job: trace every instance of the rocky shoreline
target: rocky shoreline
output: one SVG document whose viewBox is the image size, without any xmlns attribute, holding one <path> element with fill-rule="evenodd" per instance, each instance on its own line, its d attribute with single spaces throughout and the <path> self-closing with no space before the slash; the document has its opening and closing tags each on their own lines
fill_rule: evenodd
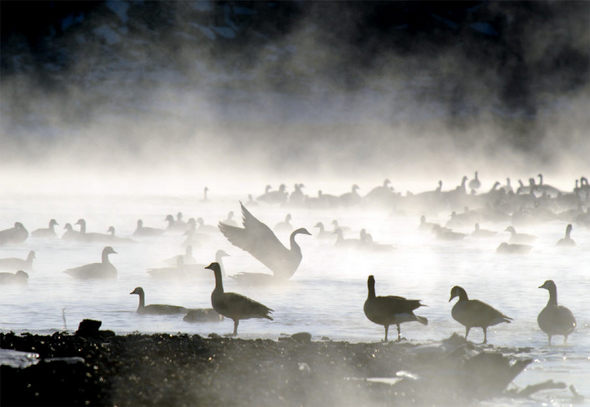
<svg viewBox="0 0 590 407">
<path fill-rule="evenodd" d="M 75 335 L 57 332 L 49 336 L 7 333 L 0 334 L 0 348 L 38 354 L 32 365 L 24 368 L 2 365 L 0 375 L 0 406 L 213 406 L 359 406 L 385 405 L 408 406 L 439 405 L 468 405 L 483 399 L 514 395 L 506 392 L 507 385 L 532 361 L 514 356 L 504 349 L 481 348 L 455 335 L 439 343 L 425 344 L 401 343 L 356 343 L 325 341 L 311 341 L 309 335 L 301 334 L 283 338 L 277 341 L 264 339 L 249 340 L 224 338 L 213 334 L 208 339 L 197 335 L 142 334 L 116 335 L 110 331 L 84 332 L 80 329 Z"/>
</svg>

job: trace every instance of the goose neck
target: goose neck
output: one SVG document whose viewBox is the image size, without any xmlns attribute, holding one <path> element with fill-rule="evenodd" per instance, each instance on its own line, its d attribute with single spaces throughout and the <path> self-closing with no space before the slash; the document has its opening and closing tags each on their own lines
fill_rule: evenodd
<svg viewBox="0 0 590 407">
<path fill-rule="evenodd" d="M 548 289 L 549 293 L 549 299 L 547 305 L 550 305 L 557 306 L 557 291 L 555 287 L 552 287 Z"/>
<path fill-rule="evenodd" d="M 225 292 L 224 291 L 222 278 L 221 271 L 220 269 L 216 269 L 214 270 L 215 280 L 215 287 L 214 292 L 221 293 Z"/>
</svg>

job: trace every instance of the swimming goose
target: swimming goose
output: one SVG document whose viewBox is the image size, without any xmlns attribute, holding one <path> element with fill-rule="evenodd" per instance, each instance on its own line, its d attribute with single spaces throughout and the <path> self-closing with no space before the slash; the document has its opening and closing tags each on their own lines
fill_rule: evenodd
<svg viewBox="0 0 590 407">
<path fill-rule="evenodd" d="M 576 244 L 574 240 L 570 237 L 572 229 L 573 228 L 571 224 L 568 224 L 566 228 L 565 235 L 565 237 L 561 239 L 557 242 L 557 246 L 575 246 Z"/>
<path fill-rule="evenodd" d="M 205 223 L 202 217 L 200 217 L 196 219 L 196 223 L 197 227 L 196 226 L 196 231 L 206 233 L 217 233 L 218 231 L 217 227 L 210 225 L 205 224 Z"/>
<path fill-rule="evenodd" d="M 289 279 L 297 269 L 301 261 L 302 257 L 301 249 L 295 240 L 296 234 L 302 234 L 311 235 L 306 229 L 302 228 L 297 229 L 290 234 L 290 249 L 287 249 L 278 239 L 268 226 L 261 222 L 248 211 L 240 201 L 241 208 L 243 215 L 243 228 L 235 227 L 220 222 L 218 226 L 220 230 L 229 241 L 234 245 L 248 252 L 271 270 L 275 277 Z"/>
<path fill-rule="evenodd" d="M 274 231 L 278 233 L 286 232 L 290 232 L 294 229 L 290 222 L 292 218 L 290 213 L 285 216 L 285 217 L 284 221 L 277 223 L 274 228 Z"/>
<path fill-rule="evenodd" d="M 533 235 L 521 233 L 516 232 L 514 227 L 513 226 L 509 226 L 504 230 L 511 233 L 510 243 L 523 244 L 527 244 L 532 242 L 537 239 L 537 237 Z"/>
<path fill-rule="evenodd" d="M 21 243 L 25 241 L 28 237 L 29 233 L 28 232 L 21 222 L 15 222 L 14 227 L 0 231 L 0 245 L 5 244 Z"/>
<path fill-rule="evenodd" d="M 116 231 L 114 226 L 109 226 L 108 230 L 107 228 L 107 233 L 109 237 L 109 241 L 111 242 L 122 243 L 126 242 L 129 243 L 134 242 L 133 240 L 128 238 L 124 238 L 116 236 Z"/>
<path fill-rule="evenodd" d="M 379 243 L 374 241 L 372 235 L 363 228 L 359 234 L 360 236 L 361 248 L 365 250 L 376 251 L 380 252 L 387 251 L 391 251 L 395 248 L 392 245 Z"/>
<path fill-rule="evenodd" d="M 454 286 L 451 290 L 451 295 L 449 302 L 454 298 L 459 296 L 459 299 L 452 309 L 452 317 L 466 327 L 465 340 L 471 328 L 475 327 L 479 327 L 483 328 L 484 338 L 483 344 L 487 343 L 487 328 L 503 322 L 510 323 L 512 318 L 508 317 L 489 305 L 478 300 L 469 300 L 466 292 L 461 286 Z"/>
<path fill-rule="evenodd" d="M 77 231 L 75 231 L 70 223 L 66 223 L 64 227 L 66 231 L 62 236 L 62 240 L 82 240 L 81 233 Z"/>
<path fill-rule="evenodd" d="M 195 264 L 196 262 L 195 258 L 194 258 L 192 253 L 193 253 L 192 247 L 193 246 L 189 245 L 185 247 L 185 254 L 175 256 L 171 258 L 164 260 L 165 263 L 171 265 L 178 265 L 178 259 L 182 257 L 183 264 L 189 265 L 190 264 Z"/>
<path fill-rule="evenodd" d="M 475 171 L 474 178 L 475 179 L 470 180 L 468 185 L 471 192 L 473 195 L 476 191 L 476 190 L 480 188 L 481 184 L 480 180 L 478 178 L 478 171 Z"/>
<path fill-rule="evenodd" d="M 51 219 L 49 222 L 48 228 L 42 228 L 34 230 L 31 234 L 32 237 L 39 238 L 50 238 L 57 237 L 57 235 L 55 231 L 55 226 L 59 224 L 57 222 L 55 219 Z"/>
<path fill-rule="evenodd" d="M 288 199 L 288 194 L 286 191 L 286 186 L 282 183 L 277 191 L 270 191 L 270 186 L 267 186 L 266 191 L 265 189 L 265 194 L 256 199 L 269 203 L 281 203 L 279 204 L 285 203 Z"/>
<path fill-rule="evenodd" d="M 363 243 L 360 239 L 356 239 L 344 238 L 343 232 L 341 228 L 337 228 L 333 233 L 337 236 L 336 243 L 335 241 L 335 246 L 341 248 L 352 248 L 357 249 L 361 248 Z"/>
<path fill-rule="evenodd" d="M 237 336 L 237 331 L 240 319 L 261 318 L 272 320 L 274 319 L 269 315 L 273 310 L 260 303 L 242 295 L 235 293 L 228 293 L 224 292 L 221 271 L 218 263 L 214 262 L 204 268 L 214 271 L 215 280 L 215 287 L 211 295 L 211 301 L 213 309 L 218 313 L 234 321 L 234 325 L 233 336 Z"/>
<path fill-rule="evenodd" d="M 370 275 L 367 282 L 368 288 L 368 296 L 364 304 L 364 312 L 367 318 L 372 322 L 384 326 L 385 330 L 385 336 L 384 341 L 388 342 L 388 330 L 390 325 L 396 324 L 398 333 L 398 341 L 401 340 L 400 324 L 405 322 L 416 321 L 426 325 L 428 324 L 428 320 L 424 317 L 418 316 L 413 313 L 414 310 L 425 305 L 420 303 L 420 300 L 410 300 L 403 297 L 395 296 L 376 296 L 375 291 L 375 281 L 374 276 Z"/>
<path fill-rule="evenodd" d="M 489 237 L 493 236 L 497 234 L 497 232 L 489 230 L 483 229 L 481 229 L 479 223 L 475 223 L 475 228 L 471 235 L 475 237 L 480 237 L 482 238 Z"/>
<path fill-rule="evenodd" d="M 248 200 L 245 205 L 250 207 L 254 206 L 258 206 L 258 203 L 254 200 L 252 195 L 250 194 L 248 194 Z"/>
<path fill-rule="evenodd" d="M 169 231 L 185 231 L 187 227 L 187 226 L 186 222 L 182 221 L 182 215 L 179 211 L 180 219 L 180 220 L 175 219 L 171 214 L 167 215 L 164 220 L 168 223 L 166 230 Z"/>
<path fill-rule="evenodd" d="M 234 215 L 234 213 L 233 211 L 229 211 L 227 215 L 226 219 L 225 219 L 219 222 L 230 226 L 236 227 L 238 226 L 237 222 L 233 219 Z"/>
<path fill-rule="evenodd" d="M 325 228 L 323 223 L 321 222 L 317 222 L 314 226 L 314 228 L 318 228 L 318 232 L 316 235 L 317 238 L 321 239 L 325 239 L 332 238 L 333 234 L 333 233 L 325 231 Z"/>
<path fill-rule="evenodd" d="M 78 236 L 81 240 L 89 242 L 101 242 L 108 243 L 112 242 L 112 238 L 109 234 L 97 233 L 90 233 L 86 231 L 86 223 L 85 219 L 81 218 L 75 223 L 81 227 Z"/>
<path fill-rule="evenodd" d="M 188 322 L 219 322 L 223 320 L 223 316 L 217 313 L 214 309 L 210 308 L 204 308 L 200 309 L 190 309 L 187 313 L 183 318 L 183 321 Z"/>
<path fill-rule="evenodd" d="M 434 225 L 432 229 L 433 232 L 437 238 L 437 239 L 442 240 L 453 241 L 458 240 L 462 240 L 466 235 L 462 233 L 455 232 L 445 227 L 445 228 L 442 227 L 438 225 Z"/>
<path fill-rule="evenodd" d="M 184 266 L 184 261 L 182 256 L 178 256 L 176 259 L 176 267 L 148 268 L 147 273 L 152 277 L 158 279 L 183 279 L 187 277 L 185 273 Z"/>
<path fill-rule="evenodd" d="M 305 202 L 305 198 L 306 198 L 301 189 L 305 187 L 304 184 L 298 183 L 299 184 L 294 184 L 294 191 L 290 194 L 289 199 L 289 203 L 293 205 L 301 205 Z"/>
<path fill-rule="evenodd" d="M 15 273 L 0 273 L 0 285 L 5 284 L 27 284 L 29 276 L 26 272 L 20 270 Z"/>
<path fill-rule="evenodd" d="M 532 246 L 523 244 L 510 244 L 506 242 L 502 242 L 497 248 L 496 251 L 497 253 L 506 254 L 512 254 L 517 253 L 524 254 L 530 252 L 532 248 Z"/>
<path fill-rule="evenodd" d="M 206 185 L 203 190 L 203 197 L 202 202 L 207 202 L 208 200 L 208 191 L 209 189 Z"/>
<path fill-rule="evenodd" d="M 362 199 L 360 195 L 358 194 L 357 190 L 361 189 L 360 188 L 357 184 L 353 184 L 350 192 L 343 194 L 339 196 L 339 201 L 341 205 L 347 206 L 356 205 L 360 203 Z"/>
<path fill-rule="evenodd" d="M 143 222 L 140 218 L 137 222 L 137 226 L 135 232 L 134 230 L 133 236 L 158 236 L 163 234 L 165 230 L 156 228 L 149 227 L 145 227 L 143 226 Z"/>
<path fill-rule="evenodd" d="M 419 230 L 424 231 L 432 231 L 435 225 L 438 226 L 440 226 L 434 223 L 426 222 L 426 219 L 424 215 L 423 215 L 420 217 L 420 221 Z"/>
<path fill-rule="evenodd" d="M 35 251 L 30 251 L 25 259 L 15 258 L 6 258 L 0 259 L 0 270 L 11 270 L 9 271 L 18 270 L 22 270 L 31 271 L 32 267 L 33 260 L 36 258 Z"/>
<path fill-rule="evenodd" d="M 142 287 L 137 287 L 129 294 L 131 295 L 135 294 L 139 296 L 139 304 L 136 312 L 140 314 L 147 314 L 170 315 L 183 313 L 187 313 L 188 309 L 184 307 L 180 306 L 169 305 L 161 304 L 155 304 L 145 305 L 145 295 L 144 291 Z"/>
<path fill-rule="evenodd" d="M 549 290 L 549 299 L 547 304 L 543 310 L 540 313 L 537 318 L 538 324 L 542 331 L 546 333 L 548 337 L 548 342 L 551 346 L 551 337 L 557 335 L 564 335 L 564 345 L 567 341 L 568 335 L 572 333 L 576 327 L 577 324 L 572 312 L 567 308 L 563 306 L 559 306 L 557 302 L 557 291 L 556 286 L 553 280 L 547 280 L 538 288 L 543 288 Z"/>
<path fill-rule="evenodd" d="M 338 220 L 334 219 L 331 223 L 332 223 L 334 229 L 334 233 L 337 229 L 341 229 L 344 232 L 348 232 L 351 230 L 350 227 L 344 226 L 339 225 L 339 224 Z"/>
<path fill-rule="evenodd" d="M 117 279 L 117 269 L 109 262 L 109 255 L 118 253 L 111 247 L 106 245 L 102 252 L 102 262 L 89 264 L 78 267 L 65 270 L 64 272 L 74 278 L 79 279 Z"/>
</svg>

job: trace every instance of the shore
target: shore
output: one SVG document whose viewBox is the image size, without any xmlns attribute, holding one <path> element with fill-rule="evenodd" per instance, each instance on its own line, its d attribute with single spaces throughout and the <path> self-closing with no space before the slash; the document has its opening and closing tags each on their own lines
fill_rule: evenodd
<svg viewBox="0 0 590 407">
<path fill-rule="evenodd" d="M 10 333 L 0 334 L 0 348 L 39 354 L 30 367 L 20 368 L 2 365 L 0 375 L 0 406 L 86 406 L 359 406 L 385 405 L 408 406 L 439 405 L 468 405 L 479 400 L 512 395 L 506 392 L 508 385 L 532 360 L 512 356 L 504 348 L 501 352 L 491 347 L 479 347 L 455 335 L 439 343 L 417 344 L 404 341 L 397 343 L 356 343 L 325 341 L 311 341 L 306 333 L 277 340 L 250 340 L 224 338 L 216 335 L 206 338 L 196 335 L 142 334 L 116 335 L 109 330 L 91 333 L 80 332 L 75 335 L 57 332 L 49 336 Z"/>
</svg>

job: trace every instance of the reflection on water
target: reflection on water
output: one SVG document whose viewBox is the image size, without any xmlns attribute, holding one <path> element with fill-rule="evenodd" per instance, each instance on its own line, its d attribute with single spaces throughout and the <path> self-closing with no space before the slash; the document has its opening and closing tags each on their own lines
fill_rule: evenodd
<svg viewBox="0 0 590 407">
<path fill-rule="evenodd" d="M 428 306 L 419 310 L 430 322 L 428 326 L 412 323 L 404 324 L 402 335 L 412 341 L 440 340 L 455 332 L 463 334 L 465 329 L 450 317 L 449 289 L 454 285 L 462 285 L 471 297 L 483 300 L 514 319 L 513 323 L 494 326 L 488 330 L 488 340 L 491 345 L 522 348 L 521 353 L 536 359 L 517 380 L 518 386 L 553 379 L 575 385 L 580 393 L 590 397 L 590 277 L 590 230 L 579 227 L 572 234 L 578 245 L 572 248 L 556 248 L 555 244 L 563 235 L 564 223 L 555 221 L 534 227 L 521 227 L 522 231 L 539 235 L 529 255 L 497 255 L 494 248 L 507 239 L 506 224 L 482 224 L 482 228 L 499 231 L 498 235 L 485 239 L 468 238 L 459 242 L 435 240 L 431 234 L 418 231 L 419 216 L 391 215 L 388 211 L 287 209 L 260 204 L 252 209 L 253 214 L 273 226 L 292 213 L 292 225 L 318 231 L 312 227 L 319 221 L 329 226 L 334 218 L 352 229 L 347 236 L 356 238 L 361 227 L 367 229 L 376 241 L 395 245 L 394 251 L 373 253 L 337 249 L 330 240 L 320 240 L 311 235 L 298 238 L 303 251 L 303 261 L 291 281 L 283 286 L 271 288 L 238 286 L 228 277 L 225 281 L 226 291 L 238 291 L 273 308 L 275 320 L 247 320 L 240 324 L 240 337 L 276 337 L 280 334 L 308 331 L 316 338 L 323 336 L 352 341 L 380 341 L 384 328 L 367 321 L 362 309 L 366 294 L 366 279 L 369 274 L 375 275 L 377 295 L 395 294 L 423 300 Z M 182 321 L 182 316 L 142 316 L 135 313 L 138 298 L 128 292 L 141 285 L 146 291 L 146 303 L 161 303 L 195 307 L 210 307 L 210 294 L 215 282 L 209 270 L 195 271 L 193 280 L 178 282 L 164 282 L 152 279 L 146 272 L 147 268 L 164 266 L 163 260 L 184 252 L 182 234 L 168 234 L 163 237 L 113 245 L 119 254 L 110 257 L 119 272 L 118 280 L 103 282 L 75 281 L 62 272 L 66 269 L 99 260 L 103 244 L 29 239 L 22 245 L 0 247 L 0 257 L 25 257 L 30 249 L 38 253 L 27 287 L 3 286 L 0 292 L 0 329 L 7 331 L 51 332 L 64 329 L 63 309 L 68 330 L 73 331 L 82 318 L 101 319 L 104 327 L 122 333 L 135 331 L 146 332 L 229 333 L 233 328 L 231 322 L 193 324 Z M 42 197 L 8 198 L 1 199 L 0 228 L 9 227 L 16 220 L 23 222 L 29 230 L 46 226 L 49 218 L 57 218 L 60 235 L 64 224 L 85 216 L 89 232 L 104 232 L 113 224 L 119 236 L 131 236 L 138 218 L 142 218 L 146 226 L 165 227 L 164 216 L 182 211 L 186 219 L 202 217 L 209 226 L 226 217 L 229 210 L 239 211 L 238 197 L 218 202 L 202 202 L 196 198 L 148 197 L 134 198 L 62 198 Z M 548 279 L 554 279 L 558 288 L 559 302 L 572 310 L 578 321 L 578 327 L 565 346 L 548 347 L 546 337 L 537 326 L 537 315 L 547 302 L 548 292 L 537 287 Z M 213 261 L 216 250 L 224 249 L 232 256 L 225 259 L 226 272 L 230 275 L 242 272 L 270 272 L 245 252 L 231 246 L 219 233 L 193 250 L 196 261 L 206 264 Z M 479 328 L 470 333 L 470 340 L 481 341 L 483 336 Z M 564 392 L 550 390 L 545 396 L 563 397 Z M 288 232 L 278 236 L 287 244 Z M 561 344 L 562 337 L 554 337 L 554 343 Z M 474 228 L 470 227 L 458 230 L 470 233 Z"/>
</svg>

